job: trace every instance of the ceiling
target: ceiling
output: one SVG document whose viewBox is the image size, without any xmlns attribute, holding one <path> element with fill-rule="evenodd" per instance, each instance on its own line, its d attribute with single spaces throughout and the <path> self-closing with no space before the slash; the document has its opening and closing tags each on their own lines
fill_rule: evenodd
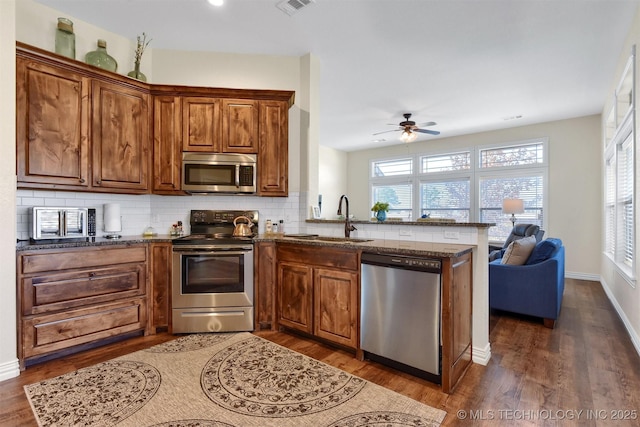
<svg viewBox="0 0 640 427">
<path fill-rule="evenodd" d="M 279 0 L 225 0 L 223 7 L 213 7 L 204 0 L 36 0 L 64 13 L 134 40 L 144 30 L 153 40 L 150 48 L 298 56 L 312 53 L 320 61 L 320 144 L 346 151 L 403 143 L 398 138 L 401 132 L 372 136 L 376 132 L 393 129 L 391 125 L 403 120 L 402 113 L 411 112 L 416 123 L 434 121 L 438 124 L 429 128 L 441 132 L 440 136 L 420 135 L 419 141 L 601 113 L 628 32 L 640 0 L 317 0 L 290 17 L 275 6 Z"/>
</svg>

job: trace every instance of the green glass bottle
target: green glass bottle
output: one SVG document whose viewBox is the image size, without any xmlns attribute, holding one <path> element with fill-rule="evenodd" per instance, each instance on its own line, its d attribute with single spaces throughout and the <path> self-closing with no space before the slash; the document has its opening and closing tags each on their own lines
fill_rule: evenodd
<svg viewBox="0 0 640 427">
<path fill-rule="evenodd" d="M 75 59 L 75 35 L 73 29 L 73 22 L 66 18 L 60 17 L 58 20 L 55 39 L 55 53 L 74 59 Z"/>
<path fill-rule="evenodd" d="M 117 61 L 112 57 L 108 54 L 106 48 L 107 44 L 105 40 L 99 39 L 97 42 L 97 49 L 94 51 L 88 52 L 85 57 L 85 63 L 110 71 L 115 72 L 117 71 Z"/>
</svg>

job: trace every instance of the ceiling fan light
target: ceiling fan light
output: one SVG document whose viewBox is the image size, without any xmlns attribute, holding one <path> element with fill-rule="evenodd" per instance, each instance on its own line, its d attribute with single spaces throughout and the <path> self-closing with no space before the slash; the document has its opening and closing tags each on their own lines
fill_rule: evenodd
<svg viewBox="0 0 640 427">
<path fill-rule="evenodd" d="M 401 140 L 406 143 L 412 142 L 416 140 L 417 138 L 417 134 L 408 130 L 404 130 L 406 131 L 403 131 L 400 137 Z"/>
</svg>

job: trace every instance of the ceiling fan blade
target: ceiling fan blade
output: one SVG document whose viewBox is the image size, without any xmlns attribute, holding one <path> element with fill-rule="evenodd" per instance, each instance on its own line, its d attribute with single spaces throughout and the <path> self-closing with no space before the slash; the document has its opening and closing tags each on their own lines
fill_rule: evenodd
<svg viewBox="0 0 640 427">
<path fill-rule="evenodd" d="M 371 135 L 377 135 L 385 133 L 394 132 L 396 132 L 401 130 L 403 129 L 395 129 L 391 130 L 388 130 L 374 133 Z"/>
<path fill-rule="evenodd" d="M 432 126 L 438 124 L 435 122 L 432 121 L 428 122 L 417 124 L 418 127 L 425 127 Z"/>
<path fill-rule="evenodd" d="M 421 129 L 415 129 L 412 131 L 416 132 L 430 134 L 434 135 L 438 135 L 441 133 L 438 131 L 429 130 Z"/>
</svg>

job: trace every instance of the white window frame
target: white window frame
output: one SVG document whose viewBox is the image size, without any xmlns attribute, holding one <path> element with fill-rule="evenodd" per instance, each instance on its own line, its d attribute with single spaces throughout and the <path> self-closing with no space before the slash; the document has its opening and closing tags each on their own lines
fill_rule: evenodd
<svg viewBox="0 0 640 427">
<path fill-rule="evenodd" d="M 603 118 L 604 160 L 604 175 L 603 216 L 605 221 L 604 228 L 604 245 L 603 252 L 612 262 L 621 276 L 631 287 L 635 288 L 637 279 L 636 273 L 637 259 L 636 238 L 637 230 L 636 220 L 637 216 L 636 197 L 636 141 L 635 108 L 636 102 L 635 79 L 635 45 L 634 45 L 617 88 L 613 96 L 613 101 L 609 113 Z M 630 143 L 631 169 L 630 173 L 632 185 L 630 199 L 623 199 L 619 193 L 620 177 L 624 166 L 621 161 L 620 150 Z M 624 208 L 629 202 L 632 206 L 630 223 L 632 229 L 625 233 L 625 223 L 623 218 Z M 629 238 L 631 251 L 627 258 L 626 251 Z M 613 203 L 613 218 L 609 218 L 608 212 L 612 207 Z M 619 106 L 623 106 L 627 111 L 618 111 Z M 613 224 L 609 224 L 607 220 L 612 220 Z"/>
<path fill-rule="evenodd" d="M 542 228 L 546 229 L 549 218 L 548 195 L 548 137 L 543 137 L 525 140 L 504 142 L 452 150 L 439 150 L 371 159 L 369 167 L 369 201 L 371 206 L 377 201 L 373 199 L 373 186 L 405 184 L 412 184 L 412 222 L 420 217 L 421 206 L 420 193 L 421 184 L 432 182 L 436 183 L 448 180 L 470 179 L 470 190 L 469 221 L 474 222 L 480 222 L 480 179 L 486 177 L 512 176 L 516 177 L 520 176 L 543 175 L 543 213 Z M 480 150 L 513 147 L 524 145 L 530 145 L 536 143 L 543 143 L 543 159 L 542 163 L 526 165 L 485 168 L 480 167 Z M 420 169 L 422 157 L 452 154 L 469 151 L 471 159 L 471 168 L 466 170 L 422 173 Z M 398 160 L 413 158 L 412 173 L 402 176 L 378 177 L 373 176 L 373 165 L 377 162 Z M 505 215 L 505 221 L 510 221 Z"/>
</svg>

